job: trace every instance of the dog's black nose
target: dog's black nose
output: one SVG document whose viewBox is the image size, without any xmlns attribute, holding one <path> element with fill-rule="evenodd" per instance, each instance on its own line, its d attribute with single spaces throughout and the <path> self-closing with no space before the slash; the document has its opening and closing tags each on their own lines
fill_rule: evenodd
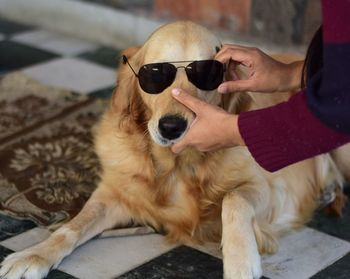
<svg viewBox="0 0 350 279">
<path fill-rule="evenodd" d="M 179 116 L 175 115 L 168 115 L 170 116 L 165 116 L 160 119 L 158 125 L 159 130 L 161 135 L 165 138 L 170 140 L 174 139 L 179 138 L 186 129 L 187 127 L 187 121 L 183 118 Z"/>
</svg>

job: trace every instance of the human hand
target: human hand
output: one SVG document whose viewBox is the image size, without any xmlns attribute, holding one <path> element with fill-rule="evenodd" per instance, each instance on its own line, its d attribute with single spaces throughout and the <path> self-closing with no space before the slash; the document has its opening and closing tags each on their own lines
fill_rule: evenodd
<svg viewBox="0 0 350 279">
<path fill-rule="evenodd" d="M 170 149 L 175 153 L 179 153 L 182 151 L 188 146 L 194 147 L 200 151 L 212 151 L 227 147 L 230 147 L 238 145 L 244 145 L 244 142 L 240 135 L 238 128 L 238 116 L 227 113 L 226 111 L 218 107 L 209 104 L 194 97 L 179 89 L 173 89 L 172 94 L 175 99 L 187 107 L 195 113 L 196 117 L 187 133 L 181 141 L 173 145 Z"/>
<path fill-rule="evenodd" d="M 214 58 L 222 63 L 233 62 L 235 66 L 240 65 L 247 67 L 248 73 L 248 79 L 237 79 L 237 74 L 230 69 L 231 80 L 223 83 L 219 86 L 218 91 L 221 93 L 226 93 L 240 91 L 267 92 L 267 93 L 278 92 L 283 92 L 298 89 L 300 84 L 300 78 L 303 61 L 299 61 L 289 64 L 282 63 L 274 59 L 257 48 L 247 47 L 235 45 L 225 45 Z"/>
</svg>

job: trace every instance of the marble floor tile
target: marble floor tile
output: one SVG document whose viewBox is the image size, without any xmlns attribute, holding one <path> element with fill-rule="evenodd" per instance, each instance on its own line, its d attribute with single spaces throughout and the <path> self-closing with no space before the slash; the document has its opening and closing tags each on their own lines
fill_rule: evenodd
<svg viewBox="0 0 350 279">
<path fill-rule="evenodd" d="M 97 279 L 114 278 L 168 251 L 174 247 L 174 246 L 167 244 L 162 236 L 154 234 L 152 235 L 123 237 L 99 239 L 95 239 L 80 247 L 76 250 L 60 264 L 59 269 L 62 270 L 79 278 L 92 279 Z"/>
<path fill-rule="evenodd" d="M 5 18 L 0 18 L 0 33 L 8 35 L 16 34 L 17 33 L 22 32 L 33 29 L 33 27 L 26 25 L 18 23 L 9 20 L 3 19 Z"/>
<path fill-rule="evenodd" d="M 0 214 L 0 241 L 7 239 L 24 232 L 35 227 L 36 225 L 32 221 L 26 220 L 21 220 L 13 218 L 10 217 L 2 214 Z"/>
<path fill-rule="evenodd" d="M 66 273 L 59 270 L 53 270 L 47 275 L 48 276 L 44 278 L 47 279 L 84 279 L 82 278 L 78 278 Z"/>
<path fill-rule="evenodd" d="M 101 47 L 95 50 L 89 51 L 88 51 L 79 55 L 78 56 L 78 57 L 100 64 L 104 66 L 110 67 L 115 70 L 117 67 L 120 61 L 120 50 L 115 49 L 106 47 Z"/>
<path fill-rule="evenodd" d="M 0 245 L 0 263 L 4 260 L 6 256 L 7 256 L 13 252 L 12 250 Z"/>
<path fill-rule="evenodd" d="M 115 71 L 109 68 L 104 67 L 90 62 L 75 58 L 60 58 L 24 69 L 23 72 L 29 76 L 47 85 L 68 89 L 80 93 L 87 94 L 97 90 L 98 90 L 115 85 L 116 76 Z"/>
<path fill-rule="evenodd" d="M 46 229 L 37 227 L 23 233 L 13 237 L 0 242 L 0 245 L 5 247 L 14 251 L 19 251 L 29 247 L 46 239 L 50 234 L 50 232 Z"/>
<path fill-rule="evenodd" d="M 0 42 L 0 67 L 5 71 L 10 71 L 19 69 L 33 65 L 39 63 L 50 60 L 57 57 L 57 55 L 50 52 L 41 50 L 28 46 L 14 42 L 4 40 Z"/>
<path fill-rule="evenodd" d="M 222 260 L 186 246 L 181 246 L 170 251 L 120 276 L 116 279 L 135 279 L 156 278 L 177 279 L 181 278 L 192 279 L 215 279 L 222 278 L 223 274 Z"/>
<path fill-rule="evenodd" d="M 89 96 L 98 98 L 107 99 L 111 98 L 112 95 L 115 87 L 106 87 L 108 88 L 104 88 L 100 90 L 95 91 L 90 93 Z"/>
<path fill-rule="evenodd" d="M 350 253 L 345 256 L 336 262 L 332 265 L 321 271 L 311 278 L 314 279 L 348 279 L 350 276 Z"/>
<path fill-rule="evenodd" d="M 53 270 L 47 275 L 46 279 L 76 279 L 78 278 L 74 277 L 73 276 L 59 270 Z M 13 253 L 13 251 L 0 245 L 0 264 L 5 258 L 5 257 L 12 253 Z"/>
<path fill-rule="evenodd" d="M 17 34 L 10 39 L 13 41 L 18 42 L 32 46 L 41 49 L 62 55 L 63 56 L 70 56 L 77 55 L 81 53 L 94 50 L 98 47 L 96 44 L 83 40 L 48 31 L 44 30 L 35 30 L 26 32 Z"/>
<path fill-rule="evenodd" d="M 304 228 L 304 229 L 290 233 L 281 239 L 279 251 L 275 255 L 263 257 L 263 270 L 266 277 L 273 279 L 304 279 L 309 278 L 313 275 L 324 269 L 345 255 L 350 252 L 350 243 L 315 230 L 308 228 Z"/>
<path fill-rule="evenodd" d="M 165 253 L 174 248 L 174 246 L 167 243 L 164 237 L 157 234 L 152 234 L 148 235 L 131 236 L 94 239 L 79 247 L 59 265 L 58 269 L 81 279 L 99 279 L 114 278 L 128 271 L 133 269 L 142 264 L 149 261 L 158 256 Z M 15 251 L 21 250 L 46 238 L 50 233 L 45 230 L 36 228 L 32 230 L 10 239 L 0 242 L 0 245 Z"/>
</svg>

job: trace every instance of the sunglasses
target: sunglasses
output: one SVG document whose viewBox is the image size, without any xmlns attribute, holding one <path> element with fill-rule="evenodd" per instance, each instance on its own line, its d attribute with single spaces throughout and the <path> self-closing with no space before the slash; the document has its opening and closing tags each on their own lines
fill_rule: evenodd
<svg viewBox="0 0 350 279">
<path fill-rule="evenodd" d="M 224 68 L 224 64 L 216 60 L 181 61 L 145 64 L 140 68 L 138 73 L 133 69 L 125 55 L 122 55 L 123 63 L 128 65 L 138 79 L 140 86 L 146 93 L 153 94 L 159 94 L 172 84 L 176 77 L 177 69 L 184 68 L 189 81 L 201 90 L 210 91 L 216 89 L 223 82 Z M 188 62 L 192 62 L 186 66 L 181 66 L 177 67 L 172 64 L 185 63 Z"/>
</svg>

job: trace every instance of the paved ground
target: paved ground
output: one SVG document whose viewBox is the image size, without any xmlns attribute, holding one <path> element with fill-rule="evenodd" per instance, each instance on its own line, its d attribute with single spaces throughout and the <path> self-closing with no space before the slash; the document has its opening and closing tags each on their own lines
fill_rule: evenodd
<svg viewBox="0 0 350 279">
<path fill-rule="evenodd" d="M 72 90 L 78 93 L 103 98 L 110 96 L 115 80 L 115 70 L 119 56 L 119 50 L 105 47 L 27 26 L 17 24 L 0 19 L 0 74 L 5 74 L 9 72 L 19 70 L 42 83 Z M 96 239 L 79 248 L 60 265 L 57 271 L 52 271 L 47 278 L 79 278 L 84 279 L 128 278 L 132 279 L 183 278 L 193 279 L 206 278 L 222 278 L 222 264 L 214 250 L 205 248 L 203 253 L 196 249 L 184 246 L 176 247 L 166 244 L 162 236 L 154 234 L 139 236 Z M 269 278 L 346 278 L 350 278 L 350 206 L 348 206 L 342 219 L 332 219 L 318 214 L 308 228 L 292 233 L 282 240 L 279 254 L 263 258 L 264 275 Z M 0 260 L 13 251 L 20 250 L 48 236 L 48 231 L 37 227 L 30 221 L 14 219 L 0 214 Z"/>
</svg>

